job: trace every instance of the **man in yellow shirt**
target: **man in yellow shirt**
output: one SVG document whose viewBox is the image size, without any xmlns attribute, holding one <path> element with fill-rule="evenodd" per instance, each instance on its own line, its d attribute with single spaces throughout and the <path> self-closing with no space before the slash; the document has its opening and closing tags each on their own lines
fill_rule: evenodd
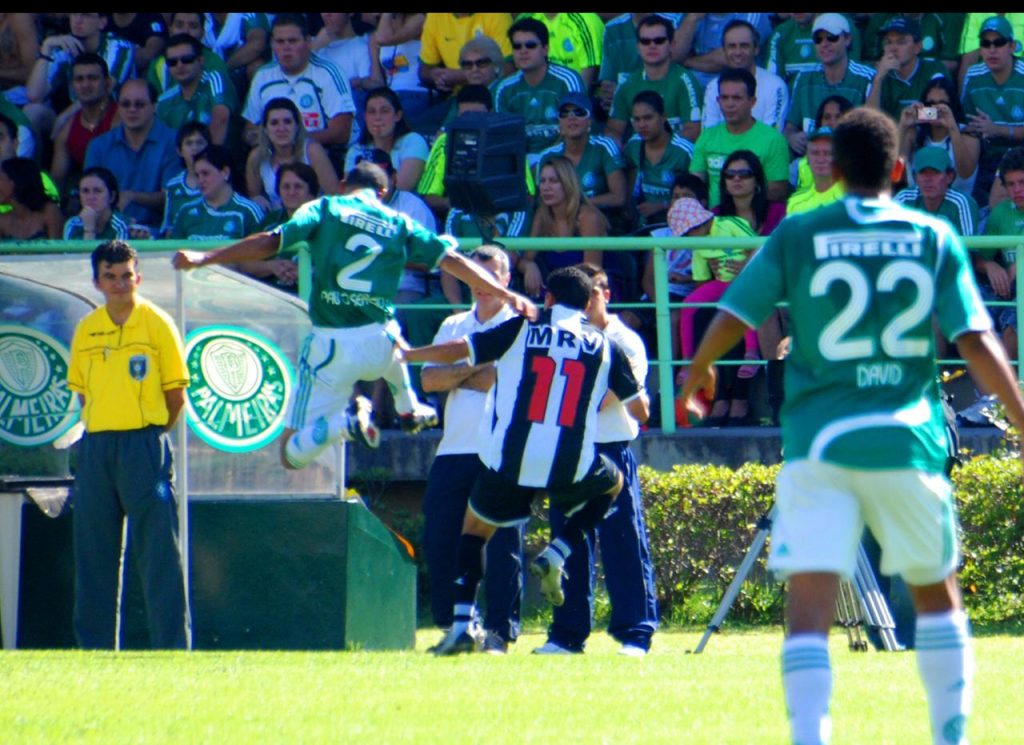
<svg viewBox="0 0 1024 745">
<path fill-rule="evenodd" d="M 114 240 L 99 245 L 92 255 L 94 284 L 106 303 L 79 321 L 72 342 L 67 384 L 79 395 L 85 432 L 80 449 L 74 491 L 75 632 L 80 647 L 115 648 L 118 577 L 123 519 L 129 518 L 128 543 L 142 576 L 152 647 L 187 649 L 191 631 L 178 537 L 177 509 L 173 486 L 173 464 L 168 432 L 181 412 L 189 379 L 182 341 L 171 318 L 136 293 L 141 280 L 136 252 L 126 241 Z"/>
<path fill-rule="evenodd" d="M 809 134 L 807 148 L 807 162 L 814 180 L 812 185 L 791 195 L 787 202 L 787 215 L 809 211 L 839 200 L 844 194 L 842 183 L 835 178 L 832 166 L 832 129 L 828 127 L 820 127 Z"/>
</svg>

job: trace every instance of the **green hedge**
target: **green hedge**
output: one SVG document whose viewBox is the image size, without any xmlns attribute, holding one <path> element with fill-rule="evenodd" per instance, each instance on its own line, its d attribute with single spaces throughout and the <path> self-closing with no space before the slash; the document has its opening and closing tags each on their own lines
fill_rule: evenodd
<svg viewBox="0 0 1024 745">
<path fill-rule="evenodd" d="M 666 473 L 641 466 L 640 477 L 645 496 L 648 532 L 655 565 L 657 589 L 663 618 L 686 623 L 707 623 L 756 534 L 758 518 L 770 508 L 774 498 L 774 480 L 779 467 L 749 464 L 737 469 L 698 465 L 681 465 Z M 1022 503 L 1021 463 L 1017 456 L 999 455 L 973 458 L 954 470 L 953 478 L 962 527 L 963 564 L 960 575 L 966 602 L 975 623 L 1019 623 L 1024 621 L 1024 511 Z M 730 611 L 730 620 L 758 623 L 781 621 L 781 587 L 768 576 L 762 555 Z"/>
</svg>

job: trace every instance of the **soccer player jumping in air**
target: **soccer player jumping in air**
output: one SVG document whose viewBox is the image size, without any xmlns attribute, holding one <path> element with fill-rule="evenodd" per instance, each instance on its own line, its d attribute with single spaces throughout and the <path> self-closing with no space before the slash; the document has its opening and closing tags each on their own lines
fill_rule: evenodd
<svg viewBox="0 0 1024 745">
<path fill-rule="evenodd" d="M 178 251 L 172 263 L 180 271 L 208 265 L 269 258 L 286 246 L 305 240 L 313 265 L 313 286 L 309 303 L 313 330 L 304 343 L 299 364 L 299 384 L 289 403 L 286 428 L 282 436 L 282 460 L 287 468 L 307 467 L 325 448 L 340 440 L 356 440 L 377 448 L 380 433 L 372 419 L 372 404 L 362 396 L 346 411 L 355 381 L 384 378 L 391 387 L 403 429 L 412 433 L 437 421 L 434 409 L 418 402 L 411 387 L 406 366 L 397 359 L 395 349 L 400 336 L 392 302 L 404 266 L 409 263 L 440 267 L 473 287 L 493 293 L 520 314 L 536 316 L 537 309 L 530 301 L 499 284 L 490 273 L 454 251 L 455 241 L 451 237 L 437 235 L 380 202 L 387 191 L 387 176 L 379 166 L 365 161 L 350 171 L 343 182 L 343 196 L 323 196 L 300 207 L 288 222 L 269 232 L 255 233 L 234 244 L 212 252 Z"/>
</svg>

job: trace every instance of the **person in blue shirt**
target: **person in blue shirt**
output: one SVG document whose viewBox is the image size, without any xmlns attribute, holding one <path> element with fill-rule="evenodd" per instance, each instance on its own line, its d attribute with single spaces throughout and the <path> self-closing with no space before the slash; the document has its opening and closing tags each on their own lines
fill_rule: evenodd
<svg viewBox="0 0 1024 745">
<path fill-rule="evenodd" d="M 122 85 L 118 99 L 121 124 L 91 141 L 86 152 L 85 167 L 104 166 L 112 172 L 121 188 L 117 208 L 134 222 L 153 228 L 160 226 L 164 203 L 163 185 L 181 169 L 175 143 L 175 132 L 155 118 L 156 90 L 143 79 L 131 79 Z"/>
</svg>

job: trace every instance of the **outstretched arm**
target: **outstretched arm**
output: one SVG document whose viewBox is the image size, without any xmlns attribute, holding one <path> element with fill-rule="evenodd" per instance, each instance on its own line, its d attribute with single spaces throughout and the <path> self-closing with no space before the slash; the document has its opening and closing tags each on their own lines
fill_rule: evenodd
<svg viewBox="0 0 1024 745">
<path fill-rule="evenodd" d="M 469 356 L 469 345 L 467 339 L 459 339 L 439 344 L 399 350 L 401 359 L 406 362 L 434 362 L 444 364 L 450 364 Z"/>
<path fill-rule="evenodd" d="M 268 232 L 259 232 L 251 235 L 235 243 L 220 249 L 209 252 L 179 250 L 172 259 L 172 265 L 179 270 L 188 270 L 199 267 L 215 264 L 229 264 L 241 261 L 266 259 L 276 254 L 279 249 L 280 235 Z"/>
<path fill-rule="evenodd" d="M 483 292 L 488 292 L 500 298 L 518 314 L 533 320 L 537 318 L 538 311 L 536 307 L 530 300 L 500 284 L 489 272 L 460 254 L 450 250 L 445 255 L 439 264 L 440 268 L 466 283 L 471 289 Z"/>
</svg>

